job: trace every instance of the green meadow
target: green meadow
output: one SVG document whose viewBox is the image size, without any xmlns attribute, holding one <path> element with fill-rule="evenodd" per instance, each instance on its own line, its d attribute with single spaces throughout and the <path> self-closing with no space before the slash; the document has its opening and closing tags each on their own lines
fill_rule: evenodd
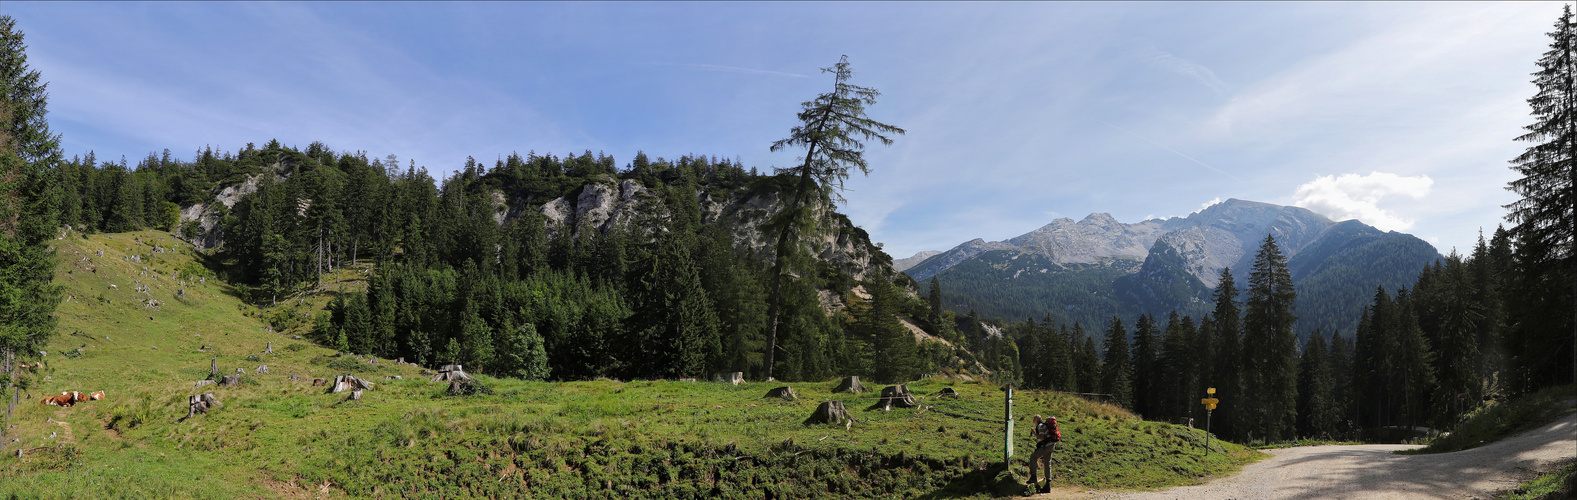
<svg viewBox="0 0 1577 500">
<path fill-rule="evenodd" d="M 58 335 L 49 344 L 42 369 L 23 371 L 24 398 L 12 414 L 0 467 L 0 494 L 24 497 L 295 497 L 776 498 L 837 497 L 968 498 L 1022 495 L 1031 446 L 1029 415 L 1058 415 L 1064 440 L 1053 475 L 1056 484 L 1094 489 L 1144 489 L 1200 483 L 1265 455 L 1212 438 L 1206 454 L 1204 431 L 1139 419 L 1119 407 L 1056 392 L 1019 391 L 1015 400 L 1015 456 L 1010 469 L 1002 467 L 1004 392 L 995 384 L 935 377 L 909 383 L 921 407 L 876 411 L 874 395 L 833 394 L 836 381 L 731 384 L 672 380 L 535 382 L 477 376 L 488 393 L 451 397 L 446 384 L 429 382 L 418 367 L 336 353 L 301 338 L 316 313 L 336 292 L 363 288 L 366 268 L 342 269 L 316 291 L 259 307 L 242 302 L 236 289 L 202 265 L 204 257 L 162 231 L 66 236 L 57 240 L 57 283 L 64 287 Z M 313 386 L 311 380 L 349 373 L 376 383 L 358 402 Z M 844 399 L 857 421 L 849 425 L 807 425 L 803 423 L 821 401 Z M 106 391 L 108 398 L 67 408 L 39 405 L 38 398 L 69 391 Z M 224 406 L 186 420 L 188 396 L 214 393 Z M 209 376 L 212 360 L 223 374 L 245 371 L 238 387 L 193 386 Z M 794 386 L 801 399 L 786 401 L 762 396 L 781 384 Z M 960 393 L 955 399 L 935 395 L 946 386 Z"/>
</svg>

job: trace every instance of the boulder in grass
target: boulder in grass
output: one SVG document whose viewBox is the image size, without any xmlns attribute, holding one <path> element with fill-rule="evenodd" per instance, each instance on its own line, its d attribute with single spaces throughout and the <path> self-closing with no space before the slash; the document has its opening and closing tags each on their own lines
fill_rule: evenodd
<svg viewBox="0 0 1577 500">
<path fill-rule="evenodd" d="M 950 387 L 945 387 L 940 390 L 936 392 L 936 396 L 943 398 L 957 398 L 961 396 L 954 388 Z"/>
<path fill-rule="evenodd" d="M 843 401 L 827 401 L 820 404 L 810 417 L 804 421 L 804 425 L 825 424 L 836 424 L 843 423 L 850 426 L 856 420 L 848 411 Z"/>
<path fill-rule="evenodd" d="M 834 393 L 851 393 L 858 394 L 870 391 L 860 381 L 858 376 L 850 376 L 842 379 L 839 383 L 833 390 Z"/>
<path fill-rule="evenodd" d="M 219 385 L 226 387 L 234 387 L 238 385 L 241 376 L 237 374 L 232 375 L 227 375 L 223 377 Z"/>
<path fill-rule="evenodd" d="M 897 385 L 882 388 L 880 400 L 868 409 L 880 409 L 884 411 L 889 411 L 892 407 L 907 408 L 918 406 L 918 403 L 905 385 Z"/>
<path fill-rule="evenodd" d="M 714 380 L 718 382 L 727 383 L 734 385 L 738 385 L 744 382 L 743 372 L 719 372 L 714 376 Z"/>
<path fill-rule="evenodd" d="M 767 392 L 764 398 L 780 398 L 789 401 L 794 401 L 798 399 L 797 395 L 793 389 L 789 386 L 784 386 L 782 387 L 775 388 Z"/>
<path fill-rule="evenodd" d="M 478 394 L 493 394 L 492 389 L 483 384 L 479 381 L 474 379 L 468 379 L 466 380 L 455 380 L 451 381 L 448 391 L 449 395 L 464 396 L 468 396 Z"/>
</svg>

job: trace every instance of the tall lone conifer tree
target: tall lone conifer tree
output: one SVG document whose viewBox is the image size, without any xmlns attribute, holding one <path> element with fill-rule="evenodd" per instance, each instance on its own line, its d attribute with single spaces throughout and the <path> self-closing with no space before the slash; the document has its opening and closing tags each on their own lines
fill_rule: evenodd
<svg viewBox="0 0 1577 500">
<path fill-rule="evenodd" d="M 1505 207 L 1510 210 L 1507 216 L 1534 272 L 1548 270 L 1564 277 L 1572 285 L 1572 382 L 1577 383 L 1577 34 L 1570 5 L 1566 5 L 1549 36 L 1551 40 L 1550 48 L 1538 61 L 1539 70 L 1533 74 L 1537 93 L 1527 101 L 1536 120 L 1515 140 L 1532 143 L 1523 153 L 1511 161 L 1512 169 L 1523 177 L 1509 182 L 1508 189 L 1523 197 Z"/>
<path fill-rule="evenodd" d="M 800 255 L 801 239 L 820 229 L 815 215 L 830 210 L 834 199 L 841 199 L 841 190 L 852 166 L 866 174 L 870 171 L 863 155 L 864 141 L 875 140 L 887 146 L 893 142 L 889 135 L 905 133 L 903 129 L 866 118 L 865 106 L 874 104 L 880 94 L 877 90 L 848 83 L 853 74 L 845 55 L 835 66 L 821 70 L 835 75 L 834 89 L 802 104 L 803 109 L 798 115 L 801 124 L 791 129 L 790 137 L 772 143 L 770 150 L 804 147 L 806 152 L 799 166 L 779 170 L 778 175 L 794 179 L 785 196 L 789 203 L 769 222 L 769 229 L 777 231 L 769 301 L 765 368 L 767 379 L 772 377 L 782 299 L 783 279 Z"/>
<path fill-rule="evenodd" d="M 1267 443 L 1292 437 L 1296 426 L 1296 335 L 1292 329 L 1297 316 L 1293 315 L 1293 304 L 1296 296 L 1285 258 L 1272 236 L 1268 234 L 1258 251 L 1250 276 L 1243 325 L 1242 359 L 1244 387 L 1253 389 L 1244 393 L 1244 405 L 1251 415 L 1253 429 L 1260 432 Z"/>
</svg>

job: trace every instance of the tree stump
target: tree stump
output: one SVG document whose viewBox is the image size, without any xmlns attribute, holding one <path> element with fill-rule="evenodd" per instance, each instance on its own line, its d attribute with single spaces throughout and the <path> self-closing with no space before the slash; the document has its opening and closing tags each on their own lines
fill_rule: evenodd
<svg viewBox="0 0 1577 500">
<path fill-rule="evenodd" d="M 267 365 L 259 365 L 255 370 L 255 374 L 268 374 L 270 373 Z"/>
<path fill-rule="evenodd" d="M 216 383 L 212 380 L 204 379 L 206 380 L 200 380 L 195 383 L 194 389 L 202 387 L 208 385 L 213 385 Z"/>
<path fill-rule="evenodd" d="M 243 368 L 237 367 L 235 373 L 240 374 L 244 374 L 245 372 Z"/>
<path fill-rule="evenodd" d="M 240 375 L 238 374 L 236 375 L 227 375 L 223 377 L 219 385 L 226 387 L 234 387 L 238 385 L 240 379 Z"/>
<path fill-rule="evenodd" d="M 272 350 L 272 341 L 268 341 L 266 349 L 261 353 L 266 354 L 274 354 Z"/>
<path fill-rule="evenodd" d="M 861 384 L 858 376 L 851 376 L 843 378 L 833 390 L 834 394 L 844 392 L 857 394 L 869 392 L 867 388 Z"/>
<path fill-rule="evenodd" d="M 314 387 L 318 386 L 322 386 L 326 385 L 326 379 L 317 378 L 313 380 L 312 384 Z"/>
<path fill-rule="evenodd" d="M 327 393 L 337 393 L 346 391 L 365 390 L 373 388 L 373 384 L 357 377 L 347 374 L 343 375 L 337 376 Z"/>
<path fill-rule="evenodd" d="M 211 359 L 211 376 L 216 376 L 219 374 L 219 370 L 217 366 L 217 358 L 215 357 Z"/>
<path fill-rule="evenodd" d="M 805 425 L 820 424 L 833 424 L 844 423 L 851 424 L 856 420 L 848 411 L 842 401 L 827 401 L 820 404 L 810 417 L 804 423 Z"/>
<path fill-rule="evenodd" d="M 430 382 L 452 382 L 458 380 L 472 380 L 474 379 L 465 373 L 461 365 L 443 365 L 439 371 L 430 378 Z"/>
<path fill-rule="evenodd" d="M 780 398 L 789 401 L 794 401 L 798 399 L 797 395 L 793 389 L 789 386 L 784 386 L 782 387 L 775 388 L 767 392 L 764 398 Z"/>
<path fill-rule="evenodd" d="M 743 372 L 719 372 L 714 376 L 714 380 L 718 382 L 727 383 L 734 385 L 738 385 L 744 382 Z"/>
<path fill-rule="evenodd" d="M 961 396 L 956 390 L 951 387 L 945 387 L 935 393 L 937 396 L 943 398 L 957 398 Z"/>
<path fill-rule="evenodd" d="M 288 379 L 292 381 L 298 381 L 302 378 L 298 376 L 300 375 L 294 374 L 290 374 L 292 375 L 289 375 Z"/>
<path fill-rule="evenodd" d="M 386 380 L 403 380 L 402 376 L 396 375 L 392 375 L 390 376 L 386 376 Z"/>
<path fill-rule="evenodd" d="M 198 414 L 205 414 L 209 409 L 220 406 L 220 404 L 215 396 L 210 393 L 205 394 L 189 396 L 189 412 L 183 419 L 187 419 Z"/>
<path fill-rule="evenodd" d="M 360 401 L 364 390 L 355 390 L 350 393 L 342 402 L 355 401 Z"/>
<path fill-rule="evenodd" d="M 881 392 L 881 399 L 868 409 L 880 409 L 884 411 L 888 411 L 895 406 L 902 408 L 909 408 L 918 406 L 917 402 L 904 384 L 884 387 Z"/>
</svg>

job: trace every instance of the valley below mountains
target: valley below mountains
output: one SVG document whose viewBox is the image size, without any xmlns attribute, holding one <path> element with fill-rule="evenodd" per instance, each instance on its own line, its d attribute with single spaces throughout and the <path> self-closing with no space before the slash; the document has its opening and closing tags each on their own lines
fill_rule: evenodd
<svg viewBox="0 0 1577 500">
<path fill-rule="evenodd" d="M 962 313 L 973 311 L 980 317 L 1016 321 L 1028 318 L 1066 323 L 1078 322 L 1095 332 L 1115 315 L 1129 322 L 1142 313 L 1162 317 L 1173 311 L 1201 318 L 1212 306 L 1211 297 L 1225 267 L 1230 269 L 1240 290 L 1245 290 L 1255 251 L 1267 235 L 1273 236 L 1287 257 L 1297 296 L 1298 332 L 1302 338 L 1315 331 L 1353 333 L 1362 309 L 1380 287 L 1390 291 L 1412 285 L 1421 269 L 1442 257 L 1432 245 L 1410 234 L 1382 231 L 1357 220 L 1334 221 L 1304 208 L 1230 199 L 1187 216 L 1122 223 L 1106 213 L 1094 213 L 1078 221 L 1063 217 L 1031 232 L 1003 241 L 987 241 L 977 238 L 904 267 L 906 259 L 894 260 L 902 271 L 922 283 L 934 277 L 941 283 L 944 307 Z"/>
</svg>

